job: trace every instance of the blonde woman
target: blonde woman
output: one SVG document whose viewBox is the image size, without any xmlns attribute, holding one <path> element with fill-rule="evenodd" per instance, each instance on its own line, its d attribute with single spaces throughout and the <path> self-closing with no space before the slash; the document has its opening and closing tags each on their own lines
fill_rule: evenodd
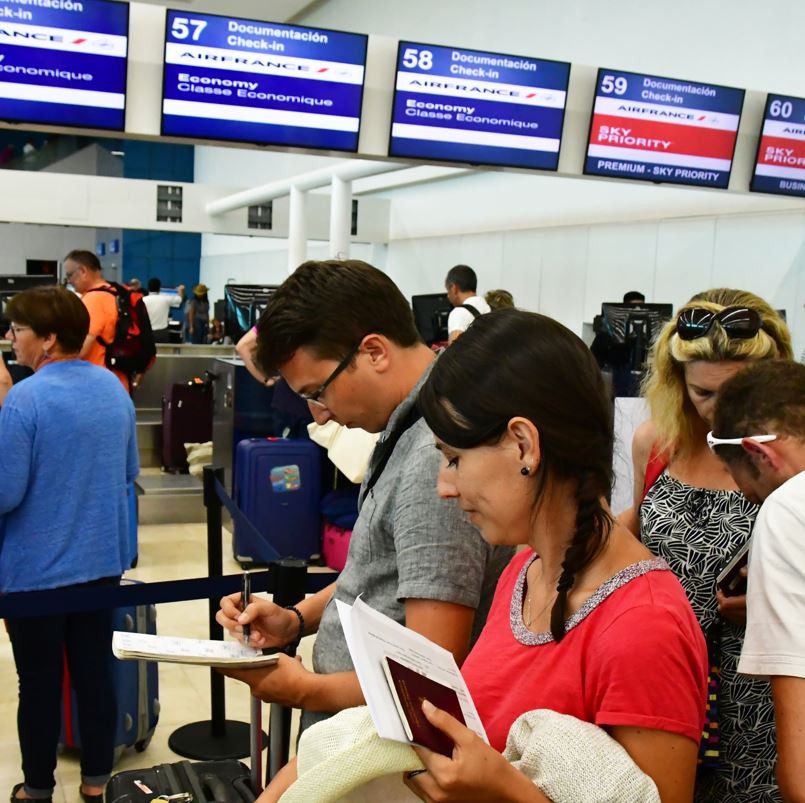
<svg viewBox="0 0 805 803">
<path fill-rule="evenodd" d="M 707 446 L 706 435 L 711 429 L 715 401 L 721 385 L 751 360 L 792 358 L 791 338 L 783 319 L 761 298 L 740 290 L 714 289 L 694 296 L 662 330 L 652 349 L 644 391 L 652 418 L 636 431 L 633 446 L 635 474 L 635 505 L 620 517 L 657 556 L 664 558 L 680 579 L 703 630 L 710 636 L 711 662 L 720 665 L 718 700 L 719 745 L 700 770 L 696 801 L 714 803 L 768 803 L 781 800 L 775 781 L 774 713 L 768 683 L 735 675 L 745 628 L 745 596 L 725 598 L 715 588 L 715 578 L 729 558 L 749 537 L 758 508 L 740 493 L 726 468 Z"/>
</svg>

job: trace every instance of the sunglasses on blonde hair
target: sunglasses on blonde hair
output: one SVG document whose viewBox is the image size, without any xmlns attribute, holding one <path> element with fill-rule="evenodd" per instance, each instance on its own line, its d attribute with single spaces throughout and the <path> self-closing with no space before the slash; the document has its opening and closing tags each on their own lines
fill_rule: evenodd
<svg viewBox="0 0 805 803">
<path fill-rule="evenodd" d="M 717 321 L 729 338 L 736 339 L 748 339 L 754 337 L 762 327 L 763 320 L 760 314 L 755 310 L 747 307 L 731 306 L 717 312 L 698 307 L 692 307 L 684 309 L 679 313 L 676 323 L 676 332 L 681 339 L 688 341 L 697 339 L 707 335 Z"/>
</svg>

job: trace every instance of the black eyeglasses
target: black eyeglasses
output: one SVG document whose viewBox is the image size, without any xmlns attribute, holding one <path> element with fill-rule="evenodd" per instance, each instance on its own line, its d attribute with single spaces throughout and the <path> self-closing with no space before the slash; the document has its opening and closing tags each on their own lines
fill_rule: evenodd
<svg viewBox="0 0 805 803">
<path fill-rule="evenodd" d="M 716 312 L 697 307 L 684 308 L 679 314 L 676 325 L 676 332 L 682 340 L 690 341 L 706 336 L 710 331 L 715 322 L 718 322 L 728 337 L 738 339 L 747 339 L 755 336 L 762 327 L 763 319 L 757 311 L 747 307 L 732 306 Z"/>
<path fill-rule="evenodd" d="M 338 376 L 342 372 L 346 369 L 360 349 L 361 344 L 359 342 L 341 361 L 318 389 L 311 393 L 298 393 L 297 395 L 308 403 L 326 410 L 327 405 L 319 399 L 329 386 Z"/>
</svg>

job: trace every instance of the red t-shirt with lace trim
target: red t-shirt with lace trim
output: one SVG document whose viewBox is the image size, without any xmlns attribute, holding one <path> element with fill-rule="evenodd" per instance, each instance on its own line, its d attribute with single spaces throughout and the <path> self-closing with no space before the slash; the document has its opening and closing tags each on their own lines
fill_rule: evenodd
<svg viewBox="0 0 805 803">
<path fill-rule="evenodd" d="M 707 652 L 703 635 L 680 583 L 661 559 L 645 560 L 627 567 L 606 583 L 568 620 L 566 635 L 558 645 L 549 633 L 533 634 L 524 627 L 522 612 L 526 570 L 536 555 L 528 548 L 515 556 L 501 576 L 485 627 L 461 670 L 493 748 L 503 751 L 509 729 L 517 717 L 530 710 L 545 708 L 601 726 L 628 726 L 660 730 L 682 735 L 699 743 L 704 720 L 707 672 Z"/>
</svg>

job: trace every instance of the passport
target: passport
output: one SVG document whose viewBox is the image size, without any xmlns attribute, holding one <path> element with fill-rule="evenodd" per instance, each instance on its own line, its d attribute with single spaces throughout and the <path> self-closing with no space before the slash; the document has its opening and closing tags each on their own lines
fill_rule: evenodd
<svg viewBox="0 0 805 803">
<path fill-rule="evenodd" d="M 422 702 L 425 698 L 435 706 L 449 713 L 461 723 L 466 724 L 461 708 L 458 696 L 455 690 L 416 671 L 386 656 L 383 660 L 383 668 L 402 723 L 408 737 L 413 743 L 423 746 L 448 757 L 452 756 L 453 742 L 449 737 L 430 723 L 421 709 Z"/>
</svg>

